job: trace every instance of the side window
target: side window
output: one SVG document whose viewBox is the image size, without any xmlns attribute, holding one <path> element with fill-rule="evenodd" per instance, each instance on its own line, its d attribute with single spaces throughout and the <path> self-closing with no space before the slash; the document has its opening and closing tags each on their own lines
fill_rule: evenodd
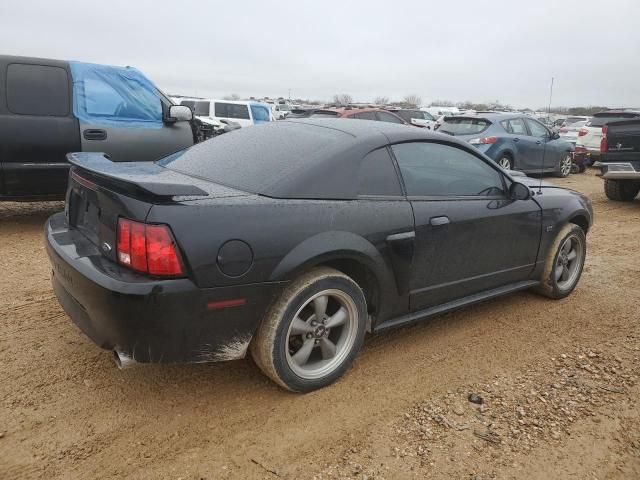
<svg viewBox="0 0 640 480">
<path fill-rule="evenodd" d="M 548 130 L 541 124 L 533 120 L 527 119 L 526 121 L 531 133 L 531 136 L 538 137 L 543 137 L 548 136 Z"/>
<path fill-rule="evenodd" d="M 67 116 L 70 112 L 70 100 L 68 75 L 66 70 L 59 67 L 22 64 L 9 64 L 7 69 L 6 86 L 6 94 L 8 110 L 15 114 L 49 116 Z"/>
<path fill-rule="evenodd" d="M 509 122 L 505 120 L 506 121 L 501 121 L 500 124 L 504 129 L 508 133 L 513 133 L 511 126 Z"/>
<path fill-rule="evenodd" d="M 459 148 L 444 144 L 424 142 L 414 142 L 393 145 L 392 149 L 399 165 L 408 195 L 413 196 L 504 196 L 504 185 L 502 175 L 496 170 L 474 155 Z"/>
<path fill-rule="evenodd" d="M 523 119 L 517 118 L 519 119 L 513 119 L 508 121 L 509 127 L 508 132 L 512 134 L 519 135 L 528 135 Z"/>
<path fill-rule="evenodd" d="M 381 148 L 366 155 L 361 162 L 358 174 L 358 195 L 394 196 L 398 196 L 402 195 L 398 177 L 391 158 L 386 148 Z"/>
<path fill-rule="evenodd" d="M 225 118 L 246 119 L 250 119 L 249 113 L 248 106 L 244 104 L 237 104 L 217 102 L 215 105 L 215 116 L 218 117 Z"/>
<path fill-rule="evenodd" d="M 368 120 L 377 120 L 376 117 L 375 112 L 363 112 L 352 115 L 352 118 Z"/>
<path fill-rule="evenodd" d="M 397 117 L 387 112 L 376 112 L 379 121 L 382 121 L 392 123 L 400 123 L 398 124 L 404 123 Z"/>
<path fill-rule="evenodd" d="M 198 101 L 196 102 L 195 103 L 194 110 L 194 114 L 198 116 L 209 116 L 210 114 L 210 102 L 206 101 Z"/>
</svg>

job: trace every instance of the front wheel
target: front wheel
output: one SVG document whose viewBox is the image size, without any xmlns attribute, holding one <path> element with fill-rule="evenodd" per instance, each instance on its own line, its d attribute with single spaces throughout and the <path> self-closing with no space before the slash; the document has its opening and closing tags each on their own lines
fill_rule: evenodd
<svg viewBox="0 0 640 480">
<path fill-rule="evenodd" d="M 558 171 L 556 173 L 557 177 L 564 178 L 569 176 L 572 170 L 573 162 L 571 155 L 567 155 L 561 160 Z"/>
<path fill-rule="evenodd" d="M 272 306 L 263 321 L 250 345 L 250 351 L 255 362 L 266 375 L 286 389 L 298 392 L 306 392 L 321 388 L 335 381 L 347 371 L 361 347 L 364 339 L 366 325 L 367 311 L 365 296 L 359 286 L 349 277 L 334 269 L 323 267 L 310 270 L 295 280 L 285 289 L 277 303 Z"/>
<path fill-rule="evenodd" d="M 553 299 L 559 299 L 568 296 L 575 288 L 581 276 L 586 256 L 586 235 L 580 226 L 571 223 L 566 225 L 560 230 L 548 252 L 540 285 L 535 290 L 539 293 Z"/>
</svg>

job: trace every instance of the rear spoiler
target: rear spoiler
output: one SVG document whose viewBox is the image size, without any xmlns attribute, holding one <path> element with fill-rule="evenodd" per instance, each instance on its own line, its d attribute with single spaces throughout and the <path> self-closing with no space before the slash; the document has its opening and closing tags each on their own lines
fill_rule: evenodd
<svg viewBox="0 0 640 480">
<path fill-rule="evenodd" d="M 149 194 L 162 197 L 183 196 L 209 196 L 207 192 L 192 183 L 199 181 L 186 175 L 164 168 L 152 162 L 113 162 L 105 153 L 97 152 L 79 152 L 66 154 L 67 160 L 73 165 L 93 174 L 107 179 L 132 185 Z"/>
</svg>

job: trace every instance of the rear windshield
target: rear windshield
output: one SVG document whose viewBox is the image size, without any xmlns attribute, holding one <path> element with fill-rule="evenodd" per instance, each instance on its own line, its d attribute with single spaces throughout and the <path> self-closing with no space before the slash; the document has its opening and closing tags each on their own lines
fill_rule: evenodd
<svg viewBox="0 0 640 480">
<path fill-rule="evenodd" d="M 582 117 L 570 117 L 565 120 L 565 123 L 570 124 L 571 124 L 586 120 Z"/>
<path fill-rule="evenodd" d="M 311 115 L 311 117 L 335 117 L 339 114 L 337 112 L 327 111 L 319 111 L 321 112 L 316 112 Z"/>
<path fill-rule="evenodd" d="M 452 117 L 445 117 L 445 120 L 439 129 L 440 132 L 456 135 L 468 135 L 480 133 L 487 129 L 492 123 L 486 119 L 478 118 Z"/>
<path fill-rule="evenodd" d="M 600 127 L 604 125 L 609 122 L 628 119 L 632 118 L 636 118 L 640 115 L 629 113 L 616 113 L 618 114 L 604 115 L 595 115 L 587 125 L 593 127 Z"/>
<path fill-rule="evenodd" d="M 198 144 L 159 160 L 157 164 L 173 170 L 251 193 L 262 193 L 268 190 L 271 186 L 299 168 L 308 168 L 314 164 L 317 156 L 346 142 L 353 140 L 352 136 L 337 130 L 309 125 L 280 122 L 271 122 L 253 127 L 236 130 Z"/>
<path fill-rule="evenodd" d="M 215 105 L 215 116 L 221 118 L 246 119 L 250 119 L 248 106 L 245 104 L 239 104 L 216 102 Z"/>
</svg>

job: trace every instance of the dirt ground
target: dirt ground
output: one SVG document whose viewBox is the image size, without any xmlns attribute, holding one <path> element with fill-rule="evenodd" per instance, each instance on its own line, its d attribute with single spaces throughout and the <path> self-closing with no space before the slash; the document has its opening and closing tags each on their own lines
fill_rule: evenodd
<svg viewBox="0 0 640 480">
<path fill-rule="evenodd" d="M 116 370 L 110 353 L 97 348 L 72 324 L 55 300 L 49 284 L 50 268 L 43 248 L 42 223 L 62 204 L 0 204 L 0 479 L 238 479 L 242 478 L 473 479 L 597 479 L 640 478 L 640 308 L 640 201 L 625 205 L 605 200 L 600 179 L 589 172 L 556 182 L 589 194 L 593 199 L 597 222 L 588 236 L 588 261 L 578 288 L 569 298 L 554 302 L 525 291 L 408 327 L 369 338 L 350 372 L 333 386 L 307 395 L 288 394 L 263 377 L 250 360 L 225 363 L 175 366 L 157 365 L 123 371 Z M 469 393 L 480 395 L 483 404 L 469 402 Z"/>
</svg>

